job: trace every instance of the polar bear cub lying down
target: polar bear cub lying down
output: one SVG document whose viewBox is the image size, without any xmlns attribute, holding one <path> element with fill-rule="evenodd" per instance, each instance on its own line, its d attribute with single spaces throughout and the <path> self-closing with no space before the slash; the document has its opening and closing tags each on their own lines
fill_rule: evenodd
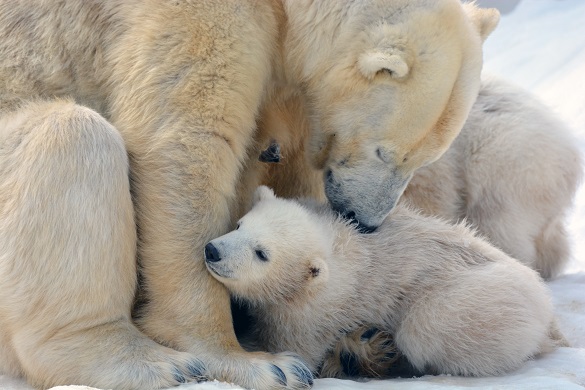
<svg viewBox="0 0 585 390">
<path fill-rule="evenodd" d="M 538 274 L 476 236 L 464 225 L 450 225 L 399 205 L 374 234 L 362 235 L 325 206 L 277 198 L 268 187 L 258 187 L 253 209 L 239 221 L 237 229 L 210 242 L 205 248 L 206 264 L 212 275 L 226 286 L 234 296 L 248 302 L 257 321 L 255 331 L 260 347 L 272 352 L 294 351 L 305 359 L 313 371 L 317 369 L 341 335 L 362 325 L 377 327 L 395 335 L 395 344 L 415 368 L 426 373 L 480 376 L 497 375 L 517 368 L 530 357 L 566 343 L 556 328 L 548 291 Z"/>
</svg>

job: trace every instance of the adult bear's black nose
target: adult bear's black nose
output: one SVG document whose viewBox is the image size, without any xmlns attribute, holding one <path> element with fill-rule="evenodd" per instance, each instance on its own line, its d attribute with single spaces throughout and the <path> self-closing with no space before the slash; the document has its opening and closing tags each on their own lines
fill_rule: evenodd
<svg viewBox="0 0 585 390">
<path fill-rule="evenodd" d="M 204 249 L 205 254 L 205 258 L 207 262 L 217 262 L 221 260 L 221 258 L 219 252 L 215 246 L 210 242 L 205 247 L 205 251 Z"/>
</svg>

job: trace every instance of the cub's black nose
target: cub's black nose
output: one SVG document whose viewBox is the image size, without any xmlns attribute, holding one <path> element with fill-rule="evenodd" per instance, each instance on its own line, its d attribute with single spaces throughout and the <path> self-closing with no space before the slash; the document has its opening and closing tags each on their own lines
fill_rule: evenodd
<svg viewBox="0 0 585 390">
<path fill-rule="evenodd" d="M 205 258 L 207 262 L 217 262 L 221 260 L 220 254 L 219 253 L 217 249 L 212 243 L 208 243 L 205 247 Z"/>
</svg>

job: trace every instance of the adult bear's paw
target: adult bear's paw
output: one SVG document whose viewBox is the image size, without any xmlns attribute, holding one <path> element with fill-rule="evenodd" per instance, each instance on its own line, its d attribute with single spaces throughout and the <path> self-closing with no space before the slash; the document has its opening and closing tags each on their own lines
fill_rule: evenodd
<svg viewBox="0 0 585 390">
<path fill-rule="evenodd" d="M 286 352 L 274 355 L 280 359 L 278 363 L 284 371 L 285 370 L 289 388 L 298 388 L 300 389 L 313 387 L 313 375 L 309 369 L 298 355 Z"/>
<path fill-rule="evenodd" d="M 192 381 L 200 382 L 205 381 L 208 379 L 205 375 L 205 366 L 200 360 L 196 359 L 189 357 L 191 358 L 175 360 L 173 365 L 174 367 L 173 373 L 173 377 L 179 384 L 187 382 L 194 382 Z"/>
<path fill-rule="evenodd" d="M 313 375 L 301 358 L 296 355 L 289 353 L 284 353 L 272 354 L 261 352 L 251 352 L 229 357 L 218 362 L 222 372 L 216 374 L 212 372 L 208 372 L 208 376 L 223 381 L 230 382 L 248 388 L 252 388 L 258 390 L 272 390 L 280 389 L 295 390 L 308 389 L 312 387 L 313 383 Z"/>
<path fill-rule="evenodd" d="M 179 385 L 188 382 L 200 382 L 208 380 L 205 374 L 205 367 L 203 363 L 192 355 L 187 353 L 173 351 L 165 349 L 167 353 L 159 353 L 162 351 L 152 351 L 156 353 L 145 354 L 139 362 L 123 361 L 118 366 L 121 372 L 115 372 L 122 378 L 118 382 L 120 387 L 133 388 L 162 388 Z"/>
<path fill-rule="evenodd" d="M 307 389 L 312 387 L 313 383 L 313 375 L 301 358 L 294 354 L 290 353 L 278 353 L 280 354 L 266 355 L 264 356 L 269 359 L 262 361 L 256 361 L 254 373 L 258 382 L 258 387 L 251 386 L 258 389 Z"/>
</svg>

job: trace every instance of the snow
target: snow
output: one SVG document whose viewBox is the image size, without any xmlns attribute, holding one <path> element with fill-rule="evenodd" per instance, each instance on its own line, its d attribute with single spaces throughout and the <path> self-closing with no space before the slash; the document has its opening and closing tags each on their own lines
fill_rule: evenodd
<svg viewBox="0 0 585 390">
<path fill-rule="evenodd" d="M 485 44 L 485 70 L 503 77 L 531 91 L 557 112 L 577 135 L 579 144 L 585 154 L 585 0 L 525 0 L 520 2 L 508 0 L 479 0 L 483 7 L 495 2 L 504 5 L 510 13 L 504 15 L 499 26 Z M 413 390 L 426 389 L 456 390 L 472 388 L 479 389 L 561 389 L 565 390 L 585 388 L 585 186 L 577 194 L 575 207 L 569 218 L 569 226 L 574 245 L 574 257 L 567 269 L 566 274 L 549 283 L 561 329 L 572 345 L 528 362 L 520 369 L 506 376 L 485 378 L 467 378 L 447 376 L 427 376 L 420 378 L 360 382 L 331 379 L 320 379 L 315 381 L 314 390 L 389 390 L 394 389 Z M 213 381 L 208 383 L 182 385 L 179 390 L 232 390 L 241 388 L 229 384 Z M 0 390 L 32 390 L 23 381 L 0 375 Z M 87 390 L 87 387 L 65 386 L 53 390 Z"/>
</svg>

